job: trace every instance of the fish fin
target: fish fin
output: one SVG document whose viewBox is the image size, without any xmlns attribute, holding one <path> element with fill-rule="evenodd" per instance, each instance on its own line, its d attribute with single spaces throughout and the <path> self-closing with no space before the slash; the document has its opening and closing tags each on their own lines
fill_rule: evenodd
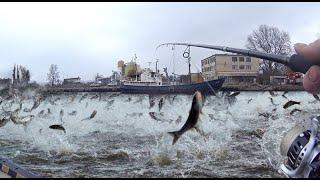
<svg viewBox="0 0 320 180">
<path fill-rule="evenodd" d="M 175 132 L 168 132 L 172 137 L 173 135 L 173 140 L 172 144 L 173 146 L 180 137 L 180 134 L 179 136 L 178 131 L 173 131 Z"/>
</svg>

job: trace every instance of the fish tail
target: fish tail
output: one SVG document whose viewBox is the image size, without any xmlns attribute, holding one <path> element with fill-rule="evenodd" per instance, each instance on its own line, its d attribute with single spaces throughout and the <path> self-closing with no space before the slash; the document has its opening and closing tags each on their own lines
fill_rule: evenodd
<svg viewBox="0 0 320 180">
<path fill-rule="evenodd" d="M 172 144 L 173 146 L 176 142 L 180 137 L 181 136 L 177 133 L 180 131 L 176 131 L 172 132 L 168 132 L 172 137 L 173 135 L 173 140 Z"/>
</svg>

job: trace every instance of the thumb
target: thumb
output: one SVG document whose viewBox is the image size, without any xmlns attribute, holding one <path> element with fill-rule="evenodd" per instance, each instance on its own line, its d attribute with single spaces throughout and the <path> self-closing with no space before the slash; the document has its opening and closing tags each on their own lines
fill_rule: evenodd
<svg viewBox="0 0 320 180">
<path fill-rule="evenodd" d="M 317 94 L 320 90 L 320 66 L 316 66 L 316 65 L 310 68 L 305 75 L 303 81 L 303 85 L 306 91 L 307 91 L 313 94 Z"/>
</svg>

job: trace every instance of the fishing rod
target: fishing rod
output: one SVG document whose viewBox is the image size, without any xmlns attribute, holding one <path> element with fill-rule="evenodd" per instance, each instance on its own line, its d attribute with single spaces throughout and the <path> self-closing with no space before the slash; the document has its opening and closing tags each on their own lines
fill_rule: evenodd
<svg viewBox="0 0 320 180">
<path fill-rule="evenodd" d="M 217 46 L 201 44 L 183 43 L 163 43 L 165 44 L 161 44 L 155 49 L 157 50 L 160 46 L 169 45 L 178 45 L 189 46 L 187 47 L 190 51 L 190 46 L 203 48 L 210 49 L 220 50 L 222 51 L 236 53 L 248 56 L 259 58 L 266 60 L 283 64 L 287 66 L 292 70 L 296 72 L 300 72 L 304 74 L 308 71 L 311 66 L 316 65 L 320 65 L 320 62 L 316 63 L 316 62 L 309 59 L 304 58 L 303 56 L 298 54 L 294 54 L 291 56 L 284 56 L 267 53 L 261 52 L 259 51 L 242 49 L 223 46 Z M 187 51 L 183 54 L 188 53 Z"/>
<path fill-rule="evenodd" d="M 320 177 L 320 116 L 313 116 L 302 126 L 296 126 L 286 133 L 281 142 L 280 147 L 281 155 L 286 157 L 286 161 L 281 164 L 279 171 L 288 177 L 294 178 L 298 177 L 309 178 Z M 302 56 L 298 54 L 294 54 L 290 56 L 284 56 L 267 53 L 251 50 L 241 49 L 222 46 L 216 46 L 199 44 L 183 43 L 164 43 L 166 44 L 161 44 L 155 49 L 157 50 L 160 46 L 167 45 L 182 45 L 187 47 L 183 54 L 183 58 L 188 58 L 190 54 L 190 48 L 191 46 L 209 49 L 212 49 L 241 54 L 247 56 L 259 58 L 266 60 L 283 64 L 287 66 L 292 70 L 296 72 L 300 72 L 305 74 L 311 66 L 316 65 L 320 65 L 320 62 L 316 63 L 315 59 L 307 59 Z"/>
</svg>

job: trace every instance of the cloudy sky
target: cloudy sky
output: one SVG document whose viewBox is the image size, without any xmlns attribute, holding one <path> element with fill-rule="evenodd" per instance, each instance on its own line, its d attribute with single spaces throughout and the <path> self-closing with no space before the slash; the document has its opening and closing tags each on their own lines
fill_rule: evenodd
<svg viewBox="0 0 320 180">
<path fill-rule="evenodd" d="M 186 73 L 188 66 L 182 55 L 185 47 L 176 47 L 174 51 L 169 47 L 163 47 L 155 51 L 155 49 L 159 44 L 167 42 L 185 42 L 229 46 L 239 48 L 245 48 L 247 36 L 261 24 L 265 24 L 277 27 L 290 33 L 292 44 L 299 42 L 310 43 L 320 37 L 320 3 L 300 3 L 296 2 L 280 3 L 273 2 L 267 3 L 253 3 L 249 2 L 231 3 L 205 2 L 200 3 L 190 2 L 152 2 L 146 3 L 142 2 L 130 3 L 121 2 L 71 3 L 46 2 L 40 3 L 22 2 L 0 3 L 0 79 L 11 76 L 14 63 L 27 67 L 31 72 L 31 79 L 40 82 L 45 82 L 50 64 L 57 64 L 61 78 L 75 77 L 79 76 L 84 80 L 93 80 L 96 73 L 106 76 L 111 75 L 111 71 L 117 69 L 117 61 L 121 59 L 128 63 L 136 53 L 138 63 L 143 67 L 149 67 L 148 62 L 153 62 L 150 68 L 155 68 L 155 60 L 159 59 L 159 68 L 168 67 L 170 74 L 174 69 L 176 73 Z M 218 51 L 195 48 L 191 48 L 192 71 L 196 72 L 200 67 L 200 60 Z"/>
</svg>

